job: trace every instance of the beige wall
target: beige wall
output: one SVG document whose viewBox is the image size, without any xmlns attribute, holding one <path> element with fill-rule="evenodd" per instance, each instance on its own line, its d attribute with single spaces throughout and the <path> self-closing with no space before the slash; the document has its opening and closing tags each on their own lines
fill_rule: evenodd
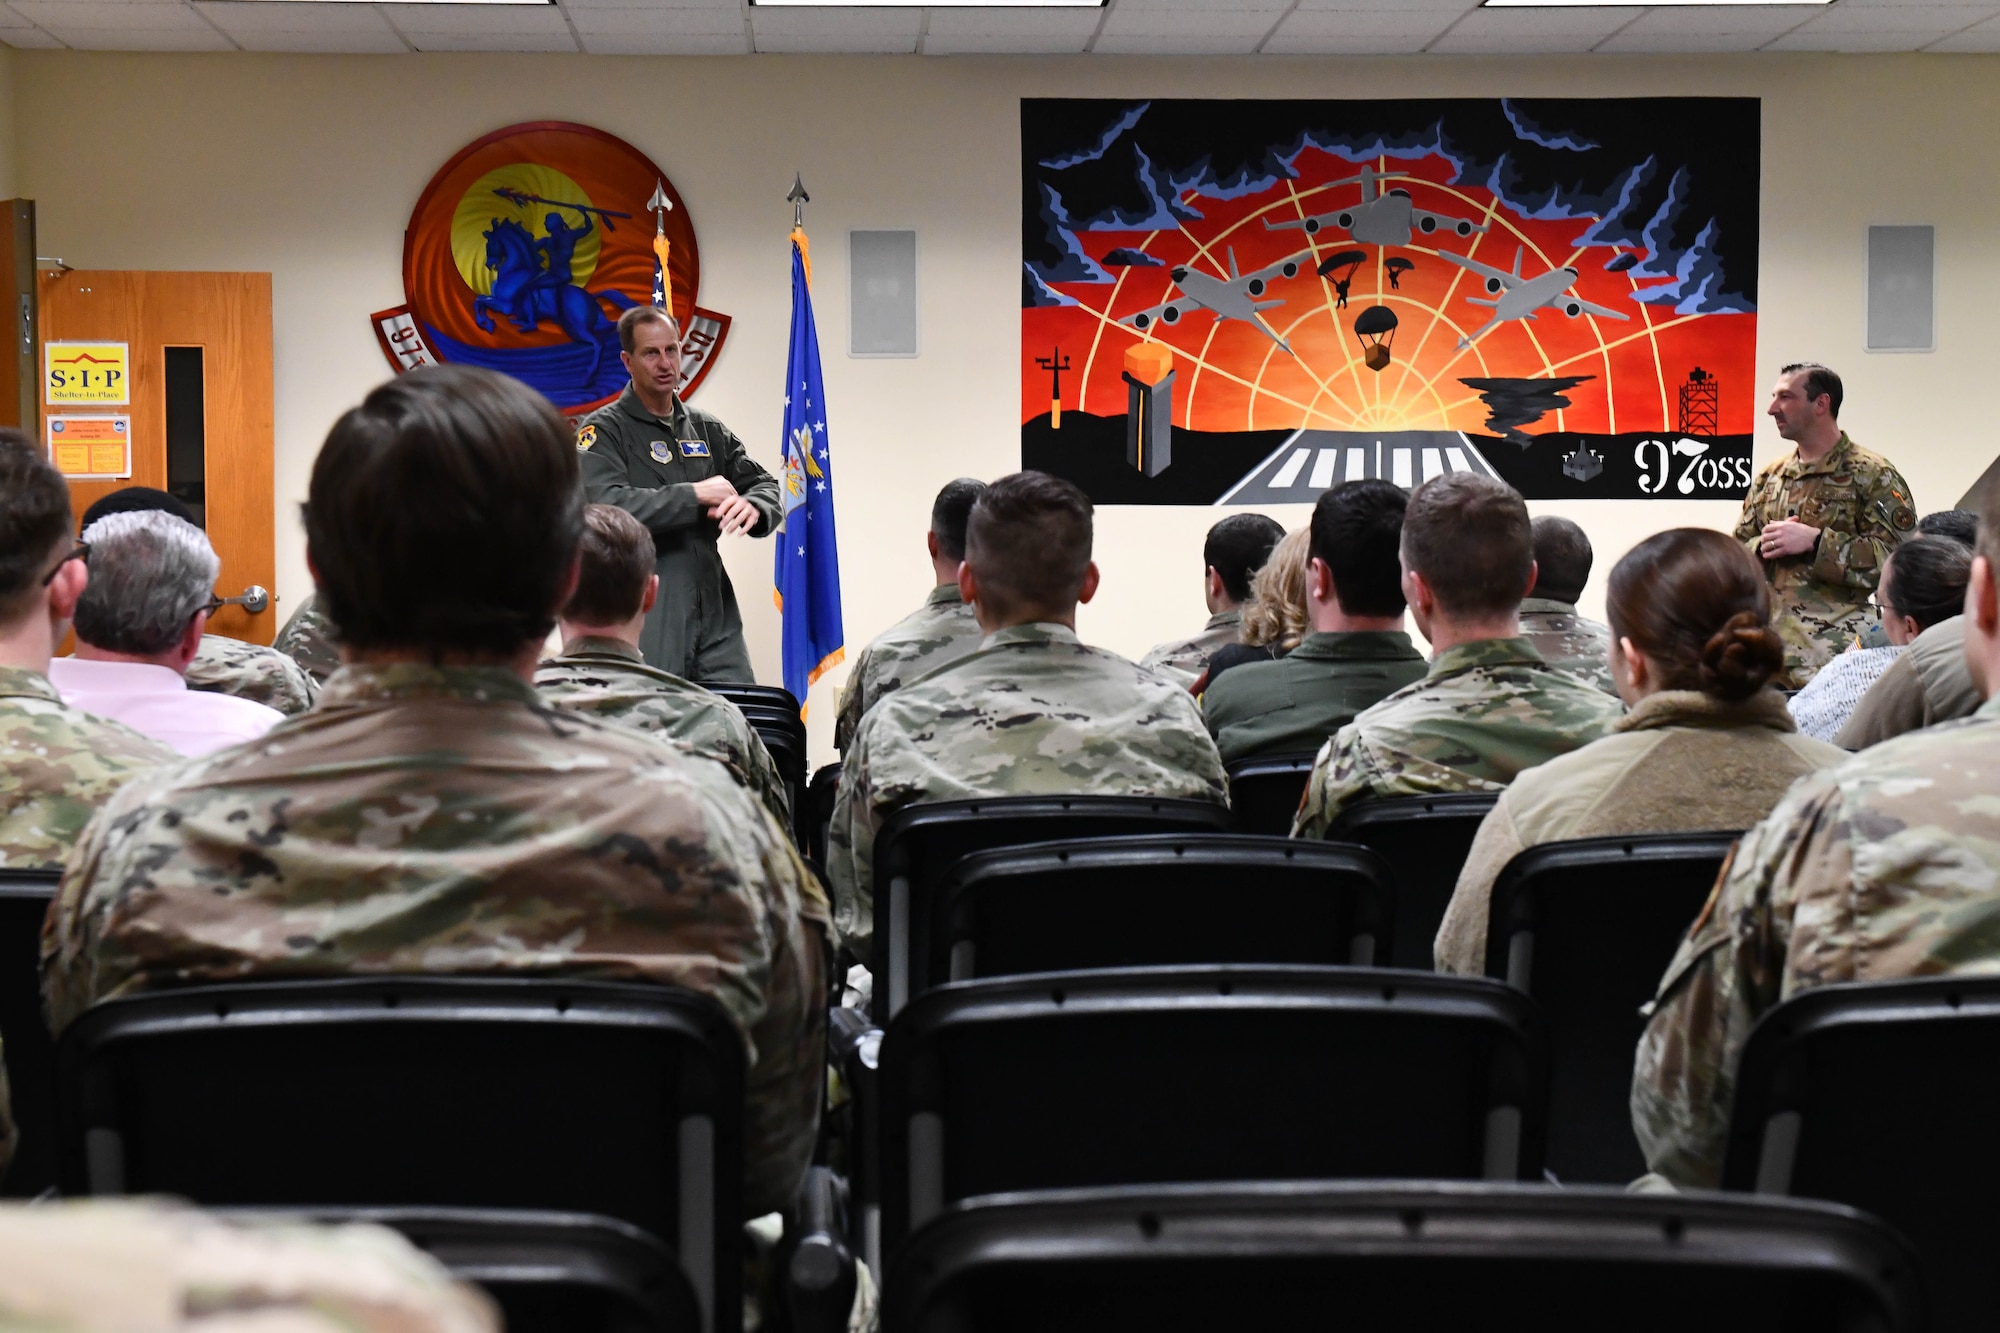
<svg viewBox="0 0 2000 1333">
<path fill-rule="evenodd" d="M 1847 377 L 1851 431 L 1901 464 L 1923 510 L 1949 506 L 2000 449 L 1970 396 L 1997 341 L 1977 321 L 2000 306 L 2000 61 L 1981 56 L 1327 60 L 977 59 L 763 57 L 690 59 L 476 56 L 317 57 L 0 53 L 0 179 L 38 202 L 41 249 L 82 267 L 269 270 L 275 277 L 279 593 L 292 604 L 310 589 L 294 509 L 326 425 L 386 373 L 366 315 L 399 302 L 402 226 L 428 177 L 457 148 L 500 125 L 545 117 L 587 121 L 632 141 L 670 173 L 692 213 L 703 250 L 702 303 L 735 316 L 735 332 L 697 402 L 722 416 L 774 466 L 788 296 L 785 195 L 796 167 L 811 187 L 817 299 L 836 457 L 850 651 L 917 603 L 929 580 L 921 536 L 933 491 L 956 474 L 996 475 L 1018 467 L 1018 98 L 1047 95 L 1261 97 L 1756 95 L 1765 99 L 1759 374 L 1792 357 L 1828 360 Z M 1080 622 L 1085 637 L 1129 654 L 1200 624 L 1199 543 L 1213 510 L 1106 508 L 1098 517 L 1104 589 Z M 1939 352 L 1873 357 L 1862 353 L 1864 227 L 1873 221 L 1938 224 Z M 883 225 L 920 231 L 923 355 L 912 361 L 846 357 L 845 231 Z M 1731 523 L 1734 506 L 1712 502 L 1537 505 L 1578 519 L 1598 546 L 1600 572 L 1637 537 L 1667 525 Z M 727 548 L 761 678 L 777 677 L 777 620 L 769 599 L 770 543 L 736 540 Z M 823 681 L 812 714 L 816 761 L 827 757 L 832 695 Z M 1776 436 L 1760 427 L 1758 463 L 1777 453 Z"/>
</svg>

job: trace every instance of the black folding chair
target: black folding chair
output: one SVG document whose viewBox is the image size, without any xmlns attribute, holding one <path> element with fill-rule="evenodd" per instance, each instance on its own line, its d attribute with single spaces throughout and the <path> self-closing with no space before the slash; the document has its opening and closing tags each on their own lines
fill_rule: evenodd
<svg viewBox="0 0 2000 1333">
<path fill-rule="evenodd" d="M 2000 1139 L 1994 1132 L 1995 1109 L 2000 1106 L 2000 976 L 1967 976 L 1807 989 L 1766 1014 L 1750 1033 L 1738 1068 L 1724 1178 L 1724 1188 L 1828 1199 L 1866 1210 L 1899 1228 L 1916 1245 L 1927 1277 L 1933 1326 L 1941 1330 L 1989 1329 L 2000 1302 L 2000 1271 L 1992 1260 L 2000 1235 L 1994 1203 L 2000 1192 Z"/>
<path fill-rule="evenodd" d="M 44 1019 L 40 987 L 39 956 L 42 925 L 57 886 L 60 871 L 0 870 L 0 1031 L 18 1141 L 0 1196 L 32 1198 L 56 1184 L 54 1089 L 55 1048 Z"/>
<path fill-rule="evenodd" d="M 1155 1187 L 1028 1193 L 949 1210 L 909 1239 L 884 1286 L 884 1333 L 1206 1333 L 1220 1329 L 1534 1329 L 1560 1333 L 1688 1333 L 1807 1333 L 1810 1329 L 1914 1333 L 1924 1324 L 1910 1253 L 1884 1225 L 1844 1208 L 1706 1194 L 1674 1196 L 1514 1185 L 1374 1183 Z"/>
<path fill-rule="evenodd" d="M 1551 1072 L 1546 1160 L 1549 1168 L 1561 1181 L 1625 1182 L 1647 1170 L 1633 1134 L 1629 1107 L 1634 1051 L 1646 1023 L 1641 1013 L 1709 894 L 1737 833 L 1725 832 L 1600 838 L 1542 845 L 1519 854 L 1503 869 L 1492 891 L 1485 972 L 1533 995 L 1548 1022 Z"/>
<path fill-rule="evenodd" d="M 806 854 L 822 866 L 826 864 L 830 825 L 835 813 L 836 796 L 843 766 L 838 760 L 817 770 L 811 777 L 807 790 L 803 827 L 806 834 Z"/>
<path fill-rule="evenodd" d="M 57 1051 L 60 1180 L 65 1194 L 174 1194 L 213 1206 L 280 1206 L 306 1211 L 360 1207 L 530 1210 L 590 1214 L 634 1226 L 672 1250 L 707 1330 L 733 1331 L 739 1324 L 744 1043 L 725 1011 L 705 994 L 655 986 L 564 979 L 409 978 L 256 983 L 179 989 L 110 1001 L 88 1010 L 65 1031 Z"/>
<path fill-rule="evenodd" d="M 1526 996 L 1489 980 L 1334 967 L 1199 967 L 1068 973 L 942 987 L 914 1000 L 890 1025 L 880 1051 L 882 1243 L 887 1253 L 911 1230 L 956 1201 L 1020 1190 L 1199 1181 L 1354 1178 L 1513 1179 L 1539 1176 L 1545 1053 L 1539 1017 Z"/>
<path fill-rule="evenodd" d="M 1304 753 L 1243 759 L 1227 766 L 1231 805 L 1235 827 L 1243 833 L 1288 835 L 1307 787 L 1317 753 Z"/>
<path fill-rule="evenodd" d="M 1327 835 L 1328 840 L 1361 844 L 1383 857 L 1394 870 L 1397 908 L 1392 961 L 1393 967 L 1432 971 L 1435 939 L 1478 827 L 1497 801 L 1498 792 L 1367 800 L 1350 807 L 1340 815 Z"/>
<path fill-rule="evenodd" d="M 702 682 L 704 688 L 729 699 L 740 707 L 760 705 L 776 709 L 795 719 L 800 717 L 800 701 L 785 688 L 745 682 Z"/>
<path fill-rule="evenodd" d="M 913 901 L 941 881 L 945 872 L 962 857 L 977 851 L 1056 839 L 1159 833 L 1228 831 L 1229 813 L 1224 806 L 1204 801 L 1145 797 L 1080 795 L 1001 797 L 912 805 L 893 812 L 877 831 L 873 852 L 873 958 L 875 979 L 873 1011 L 880 1022 L 899 1010 L 910 998 L 910 941 L 908 924 Z"/>
<path fill-rule="evenodd" d="M 912 995 L 952 981 L 1089 969 L 1223 963 L 1375 966 L 1386 963 L 1393 906 L 1389 867 L 1365 848 L 1236 834 L 1156 834 L 1054 841 L 976 853 L 957 861 L 934 891 L 913 893 L 909 923 Z"/>
</svg>

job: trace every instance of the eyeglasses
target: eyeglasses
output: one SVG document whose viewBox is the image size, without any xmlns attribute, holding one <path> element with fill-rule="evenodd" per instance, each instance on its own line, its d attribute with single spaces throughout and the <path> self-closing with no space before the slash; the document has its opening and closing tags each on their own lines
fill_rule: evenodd
<svg viewBox="0 0 2000 1333">
<path fill-rule="evenodd" d="M 40 586 L 49 587 L 56 576 L 66 564 L 73 560 L 85 561 L 86 565 L 90 548 L 86 542 L 78 541 L 70 552 L 65 555 L 49 571 L 40 582 Z"/>
<path fill-rule="evenodd" d="M 221 597 L 211 594 L 211 598 L 201 609 L 204 614 L 212 617 L 216 612 L 229 603 Z"/>
</svg>

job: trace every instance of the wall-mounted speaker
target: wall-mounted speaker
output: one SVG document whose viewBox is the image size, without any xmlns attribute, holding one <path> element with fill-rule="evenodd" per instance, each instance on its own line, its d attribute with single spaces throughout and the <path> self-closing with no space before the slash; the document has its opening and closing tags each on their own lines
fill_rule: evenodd
<svg viewBox="0 0 2000 1333">
<path fill-rule="evenodd" d="M 1872 352 L 1914 352 L 1935 350 L 1935 227 L 1928 225 L 1871 225 L 1868 229 L 1867 262 L 1867 312 L 1866 349 Z"/>
<path fill-rule="evenodd" d="M 914 230 L 855 230 L 850 232 L 850 357 L 914 357 L 918 355 L 917 236 Z"/>
</svg>

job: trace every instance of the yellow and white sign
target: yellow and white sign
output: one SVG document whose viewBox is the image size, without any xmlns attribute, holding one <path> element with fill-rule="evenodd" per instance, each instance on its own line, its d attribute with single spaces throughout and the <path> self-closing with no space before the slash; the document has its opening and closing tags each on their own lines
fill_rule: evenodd
<svg viewBox="0 0 2000 1333">
<path fill-rule="evenodd" d="M 51 461 L 58 471 L 71 480 L 127 479 L 132 475 L 130 416 L 111 416 L 52 416 L 48 418 L 48 444 Z"/>
<path fill-rule="evenodd" d="M 112 342 L 50 342 L 45 345 L 44 400 L 51 405 L 87 404 L 122 405 L 130 403 L 130 382 L 128 344 Z"/>
</svg>

